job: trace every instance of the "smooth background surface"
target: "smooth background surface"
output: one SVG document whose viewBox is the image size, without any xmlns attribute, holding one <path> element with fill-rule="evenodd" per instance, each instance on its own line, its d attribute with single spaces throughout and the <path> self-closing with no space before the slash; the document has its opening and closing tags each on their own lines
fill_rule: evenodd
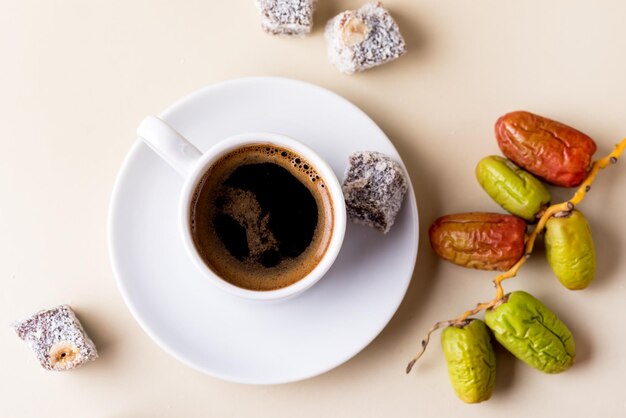
<svg viewBox="0 0 626 418">
<path fill-rule="evenodd" d="M 387 0 L 406 38 L 410 53 L 396 62 L 357 76 L 343 76 L 328 64 L 321 29 L 325 21 L 341 9 L 357 6 L 361 1 L 320 0 L 316 30 L 306 39 L 274 39 L 262 33 L 253 1 L 109 1 L 105 2 L 4 0 L 0 2 L 0 276 L 0 325 L 47 307 L 70 302 L 100 349 L 102 359 L 77 371 L 58 375 L 40 370 L 29 350 L 8 327 L 0 326 L 0 413 L 3 417 L 66 416 L 120 417 L 221 416 L 466 416 L 470 417 L 587 416 L 623 417 L 626 413 L 623 383 L 626 366 L 625 256 L 626 166 L 623 162 L 601 174 L 583 207 L 596 237 L 599 268 L 597 281 L 584 292 L 572 293 L 559 286 L 539 252 L 505 289 L 524 288 L 539 297 L 569 324 L 578 342 L 578 363 L 563 375 L 543 375 L 499 352 L 498 384 L 491 402 L 469 407 L 457 400 L 449 385 L 437 337 L 411 377 L 402 372 L 430 323 L 452 317 L 493 295 L 489 273 L 465 270 L 436 260 L 424 235 L 433 219 L 445 213 L 473 210 L 498 210 L 473 179 L 474 164 L 484 155 L 498 152 L 491 129 L 500 113 L 525 108 L 573 125 L 597 139 L 600 155 L 626 134 L 626 26 L 626 3 L 619 1 L 435 1 Z M 402 154 L 416 188 L 422 232 L 418 264 L 407 297 L 389 326 L 367 349 L 343 366 L 312 380 L 282 386 L 256 387 L 221 382 L 184 367 L 152 343 L 130 316 L 115 286 L 107 255 L 106 222 L 110 192 L 118 169 L 134 138 L 134 129 L 144 115 L 157 113 L 185 94 L 214 82 L 247 75 L 287 76 L 320 84 L 355 102 L 382 127 Z"/>
</svg>

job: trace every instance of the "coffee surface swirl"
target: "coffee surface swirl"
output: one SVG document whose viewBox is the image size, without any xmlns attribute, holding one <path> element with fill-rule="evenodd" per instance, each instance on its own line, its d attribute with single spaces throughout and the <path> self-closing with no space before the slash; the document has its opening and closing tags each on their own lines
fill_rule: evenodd
<svg viewBox="0 0 626 418">
<path fill-rule="evenodd" d="M 311 164 L 293 151 L 268 144 L 256 144 L 243 147 L 227 154 L 214 163 L 197 185 L 191 205 L 190 220 L 193 241 L 200 255 L 209 268 L 225 280 L 239 287 L 254 290 L 273 290 L 288 286 L 305 277 L 319 262 L 328 247 L 333 225 L 332 200 L 323 180 Z"/>
</svg>

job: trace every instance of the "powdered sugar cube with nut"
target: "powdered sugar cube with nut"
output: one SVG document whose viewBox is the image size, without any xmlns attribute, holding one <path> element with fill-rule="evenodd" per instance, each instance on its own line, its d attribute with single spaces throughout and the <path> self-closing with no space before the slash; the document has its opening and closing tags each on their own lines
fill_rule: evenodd
<svg viewBox="0 0 626 418">
<path fill-rule="evenodd" d="M 261 15 L 261 25 L 263 30 L 269 34 L 280 35 L 303 36 L 311 31 L 313 24 L 313 16 L 315 11 L 317 0 L 255 0 L 258 9 Z"/>
<path fill-rule="evenodd" d="M 405 42 L 396 23 L 386 9 L 379 3 L 367 3 L 358 10 L 342 12 L 327 23 L 325 33 L 330 62 L 340 71 L 347 74 L 351 74 L 384 64 L 400 57 L 406 52 Z"/>
<path fill-rule="evenodd" d="M 61 371 L 68 370 L 78 367 L 89 361 L 95 360 L 98 356 L 95 346 L 91 340 L 86 334 L 71 308 L 65 304 L 55 308 L 41 311 L 24 320 L 13 324 L 14 329 L 20 338 L 26 341 L 37 357 L 42 367 L 49 370 Z"/>
<path fill-rule="evenodd" d="M 342 186 L 345 200 L 348 218 L 354 222 L 373 227 L 385 233 L 389 231 L 401 206 L 403 199 L 408 187 L 404 171 L 398 163 L 384 154 L 371 151 L 354 152 L 349 158 L 349 163 Z"/>
</svg>

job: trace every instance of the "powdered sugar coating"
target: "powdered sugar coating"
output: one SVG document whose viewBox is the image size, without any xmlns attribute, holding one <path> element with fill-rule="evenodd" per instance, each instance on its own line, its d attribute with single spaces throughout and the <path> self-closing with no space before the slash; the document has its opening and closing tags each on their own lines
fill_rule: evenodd
<svg viewBox="0 0 626 418">
<path fill-rule="evenodd" d="M 85 363 L 96 359 L 98 355 L 94 344 L 86 334 L 71 308 L 67 305 L 62 305 L 55 308 L 41 311 L 22 321 L 16 322 L 13 326 L 18 336 L 26 342 L 37 357 L 42 367 L 49 370 L 67 370 L 78 367 Z M 63 367 L 55 366 L 51 360 L 51 349 L 60 343 L 70 345 L 76 349 L 76 356 L 70 361 L 64 362 Z"/>
<path fill-rule="evenodd" d="M 346 203 L 347 215 L 351 221 L 373 227 L 385 233 L 389 231 L 401 206 L 403 199 L 408 187 L 405 175 L 401 166 L 389 157 L 382 153 L 369 151 L 354 152 L 349 158 L 349 164 L 342 187 Z"/>
<path fill-rule="evenodd" d="M 275 35 L 280 35 L 303 36 L 311 31 L 313 24 L 313 16 L 315 11 L 317 0 L 255 0 L 258 9 L 261 15 L 261 25 L 263 30 L 268 33 Z"/>
<path fill-rule="evenodd" d="M 406 52 L 405 42 L 396 23 L 386 9 L 384 9 L 381 2 L 368 3 L 357 10 L 343 12 L 331 19 L 326 25 L 325 34 L 330 62 L 340 71 L 347 74 L 351 74 L 384 64 L 400 57 Z M 355 17 L 365 24 L 367 32 L 363 41 L 353 45 L 346 44 L 342 36 L 345 24 Z"/>
</svg>

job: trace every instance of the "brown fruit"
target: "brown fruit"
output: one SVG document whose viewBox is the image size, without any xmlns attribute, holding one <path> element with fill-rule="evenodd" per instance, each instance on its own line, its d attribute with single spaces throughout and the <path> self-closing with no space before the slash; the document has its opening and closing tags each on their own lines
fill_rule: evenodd
<svg viewBox="0 0 626 418">
<path fill-rule="evenodd" d="M 429 235 L 432 247 L 438 256 L 446 260 L 465 267 L 486 270 L 498 270 L 505 271 L 509 269 L 522 257 L 524 250 L 526 224 L 524 220 L 515 216 L 493 213 L 476 213 L 447 215 L 439 218 L 430 226 Z"/>
<path fill-rule="evenodd" d="M 495 132 L 499 147 L 506 157 L 533 174 L 551 184 L 564 187 L 574 187 L 580 185 L 586 177 L 591 165 L 592 157 L 596 150 L 596 144 L 590 137 L 575 129 L 544 117 L 523 111 L 518 111 L 506 114 L 498 119 L 495 126 Z"/>
</svg>

